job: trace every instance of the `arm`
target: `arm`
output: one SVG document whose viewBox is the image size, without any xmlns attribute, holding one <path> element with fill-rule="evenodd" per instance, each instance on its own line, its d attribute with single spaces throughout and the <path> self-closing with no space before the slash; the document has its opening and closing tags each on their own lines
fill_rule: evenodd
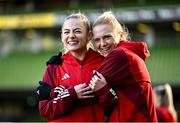
<svg viewBox="0 0 180 123">
<path fill-rule="evenodd" d="M 107 85 L 104 87 L 103 87 L 101 91 L 97 91 L 96 94 L 98 96 L 99 102 L 103 107 L 105 115 L 105 116 L 109 116 L 112 112 L 118 100 L 118 98 L 114 90 Z"/>
<path fill-rule="evenodd" d="M 115 92 L 111 90 L 117 89 L 125 84 L 127 84 L 123 82 L 128 82 L 129 78 L 127 70 L 129 70 L 127 59 L 126 55 L 122 49 L 118 48 L 114 50 L 107 56 L 98 70 L 98 72 L 102 74 L 106 80 L 107 81 L 107 85 L 101 86 L 97 92 L 96 90 L 96 94 L 99 98 L 99 102 L 102 103 L 105 110 L 108 109 L 113 109 L 113 105 L 115 104 L 117 100 L 117 96 L 115 96 Z M 102 82 L 98 82 L 96 83 L 100 83 Z M 114 89 L 111 89 L 112 88 Z"/>
<path fill-rule="evenodd" d="M 77 96 L 75 92 L 74 87 L 69 87 L 69 88 L 64 90 L 61 94 L 58 94 L 56 98 L 49 100 L 43 100 L 39 102 L 39 108 L 41 116 L 42 116 L 48 119 L 49 120 L 55 119 L 73 110 L 75 107 Z"/>
<path fill-rule="evenodd" d="M 113 88 L 114 89 L 116 89 L 123 86 L 128 83 L 131 78 L 130 78 L 131 76 L 128 58 L 127 57 L 125 53 L 122 49 L 118 48 L 117 48 L 111 52 L 105 59 L 102 64 L 98 69 L 97 71 L 103 75 L 107 82 L 109 86 Z"/>
<path fill-rule="evenodd" d="M 50 100 L 46 99 L 41 100 L 42 105 L 41 106 L 41 107 L 44 112 L 41 113 L 41 115 L 49 119 L 50 120 L 62 116 L 60 115 L 73 110 L 74 106 L 75 104 L 76 106 L 76 101 L 77 97 L 79 99 L 91 98 L 94 97 L 94 96 L 90 94 L 94 92 L 88 88 L 86 84 L 80 84 L 73 87 L 74 86 L 72 86 L 66 89 L 63 87 L 62 86 L 51 89 Z M 55 110 L 52 110 L 51 105 L 53 105 L 52 107 L 57 107 Z M 52 94 L 55 97 L 53 98 L 52 99 Z M 73 103 L 72 107 L 70 104 L 72 104 Z M 58 108 L 58 107 L 62 107 L 60 108 Z M 56 110 L 56 109 L 60 109 L 58 110 Z M 48 87 L 44 88 L 45 89 Z M 73 96 L 71 95 L 74 94 Z"/>
<path fill-rule="evenodd" d="M 100 104 L 102 105 L 106 116 L 109 116 L 111 113 L 116 103 L 118 98 L 117 97 L 115 91 L 111 88 L 110 87 L 107 83 L 105 79 L 102 75 L 103 74 L 101 74 L 96 71 L 94 75 L 90 81 L 90 82 L 89 86 L 93 89 L 98 97 L 99 101 Z"/>
<path fill-rule="evenodd" d="M 53 96 L 55 97 L 50 96 L 50 98 L 39 101 L 39 110 L 41 115 L 49 120 L 54 119 L 61 116 L 61 115 L 66 113 L 73 109 L 74 106 L 74 102 L 77 98 L 77 96 L 73 86 L 72 87 L 68 87 L 68 88 L 64 90 L 62 94 L 57 96 L 58 97 Z M 49 65 L 46 70 L 43 78 L 43 82 L 45 82 L 52 88 L 50 93 L 52 94 L 56 89 L 53 88 L 56 86 L 54 83 L 54 74 L 56 67 L 56 65 Z"/>
</svg>

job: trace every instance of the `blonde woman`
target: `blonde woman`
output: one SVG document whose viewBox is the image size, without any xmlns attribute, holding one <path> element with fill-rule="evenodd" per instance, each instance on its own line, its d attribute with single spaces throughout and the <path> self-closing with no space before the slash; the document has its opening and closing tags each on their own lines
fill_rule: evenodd
<svg viewBox="0 0 180 123">
<path fill-rule="evenodd" d="M 169 84 L 165 84 L 163 85 L 159 85 L 155 87 L 154 88 L 155 95 L 155 99 L 157 111 L 158 121 L 161 122 L 177 122 L 177 113 L 174 107 L 173 99 L 173 95 L 171 86 Z"/>
<path fill-rule="evenodd" d="M 157 118 L 155 108 L 151 82 L 148 70 L 145 63 L 145 59 L 150 55 L 145 42 L 132 42 L 128 41 L 128 33 L 124 27 L 120 24 L 112 13 L 113 12 L 105 12 L 97 18 L 93 24 L 93 42 L 96 48 L 100 53 L 106 57 L 101 66 L 98 70 L 99 74 L 97 78 L 96 74 L 91 81 L 90 87 L 95 91 L 98 96 L 101 91 L 107 86 L 111 87 L 115 90 L 118 97 L 118 102 L 108 119 L 108 121 L 113 122 L 157 122 Z M 104 76 L 108 84 L 105 83 L 100 79 Z"/>
</svg>

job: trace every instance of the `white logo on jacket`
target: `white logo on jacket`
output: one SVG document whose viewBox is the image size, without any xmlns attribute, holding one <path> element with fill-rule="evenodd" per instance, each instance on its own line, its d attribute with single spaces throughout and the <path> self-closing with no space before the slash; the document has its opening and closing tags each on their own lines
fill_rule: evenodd
<svg viewBox="0 0 180 123">
<path fill-rule="evenodd" d="M 69 89 L 62 88 L 64 89 L 61 88 L 60 90 L 58 86 L 58 88 L 56 87 L 54 91 L 54 92 L 58 92 L 58 93 L 57 97 L 53 99 L 53 103 L 57 103 L 57 102 L 59 99 L 62 100 L 65 98 L 70 96 L 70 94 L 68 90 Z"/>
<path fill-rule="evenodd" d="M 70 77 L 66 72 L 62 78 L 60 79 L 63 80 L 70 78 Z"/>
</svg>

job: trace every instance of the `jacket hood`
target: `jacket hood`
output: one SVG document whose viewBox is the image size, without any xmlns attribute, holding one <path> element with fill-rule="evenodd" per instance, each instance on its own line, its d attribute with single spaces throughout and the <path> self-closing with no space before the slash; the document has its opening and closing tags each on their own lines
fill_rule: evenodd
<svg viewBox="0 0 180 123">
<path fill-rule="evenodd" d="M 126 41 L 119 41 L 121 42 L 117 45 L 121 47 L 121 48 L 125 48 L 133 52 L 143 59 L 144 61 L 150 56 L 150 52 L 149 51 L 146 43 L 144 42 L 140 42 Z"/>
</svg>

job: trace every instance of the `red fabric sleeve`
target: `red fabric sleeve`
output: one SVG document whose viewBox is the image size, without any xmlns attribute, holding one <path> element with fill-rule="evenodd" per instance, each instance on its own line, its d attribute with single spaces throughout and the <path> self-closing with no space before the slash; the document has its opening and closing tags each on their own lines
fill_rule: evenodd
<svg viewBox="0 0 180 123">
<path fill-rule="evenodd" d="M 74 103 L 74 102 L 77 98 L 77 96 L 73 86 L 67 88 L 62 95 L 59 95 L 59 97 L 54 98 L 50 100 L 47 100 L 39 101 L 39 111 L 41 115 L 49 120 L 55 119 L 68 112 L 73 109 Z M 45 72 L 43 79 L 43 81 L 48 83 L 49 85 L 54 87 L 55 86 L 54 81 L 54 72 L 56 68 L 55 66 L 48 66 Z M 52 91 L 54 90 L 53 88 Z"/>
<path fill-rule="evenodd" d="M 106 116 L 110 115 L 116 103 L 118 98 L 115 92 L 112 88 L 111 89 L 107 83 L 103 88 L 97 91 L 96 94 L 98 96 L 99 100 L 99 104 L 101 104 L 103 106 L 104 112 Z"/>
<path fill-rule="evenodd" d="M 102 64 L 98 70 L 105 78 L 108 83 L 110 86 L 110 87 L 114 88 L 119 87 L 126 83 L 127 85 L 129 78 L 130 72 L 129 67 L 129 63 L 126 55 L 122 49 L 118 48 L 117 48 L 114 50 L 107 56 Z"/>
<path fill-rule="evenodd" d="M 123 50 L 122 52 L 122 49 L 118 48 L 114 50 L 105 58 L 105 59 L 102 64 L 97 71 L 99 71 L 105 78 L 108 83 L 107 85 L 98 91 L 97 90 L 96 94 L 99 98 L 99 101 L 102 105 L 105 111 L 113 108 L 116 102 L 117 98 L 115 91 L 110 88 L 114 88 L 119 87 L 124 83 L 122 82 L 127 81 L 128 75 L 130 73 L 127 73 L 128 64 L 127 59 Z M 110 91 L 111 89 L 112 91 Z M 113 93 L 111 92 L 113 91 Z"/>
<path fill-rule="evenodd" d="M 129 65 L 128 62 L 126 55 L 122 49 L 118 48 L 117 48 L 111 52 L 105 59 L 102 64 L 99 68 L 98 70 L 105 78 L 107 82 L 109 87 L 105 87 L 96 92 L 99 98 L 99 103 L 100 101 L 104 109 L 105 110 L 109 108 L 109 109 L 113 109 L 114 106 L 116 102 L 117 98 L 115 91 L 114 92 L 115 94 L 111 93 L 113 92 L 108 90 L 110 90 L 110 88 L 116 89 L 121 87 L 124 86 L 125 83 L 124 82 L 128 83 L 129 78 L 129 74 L 130 74 L 128 70 Z"/>
</svg>

